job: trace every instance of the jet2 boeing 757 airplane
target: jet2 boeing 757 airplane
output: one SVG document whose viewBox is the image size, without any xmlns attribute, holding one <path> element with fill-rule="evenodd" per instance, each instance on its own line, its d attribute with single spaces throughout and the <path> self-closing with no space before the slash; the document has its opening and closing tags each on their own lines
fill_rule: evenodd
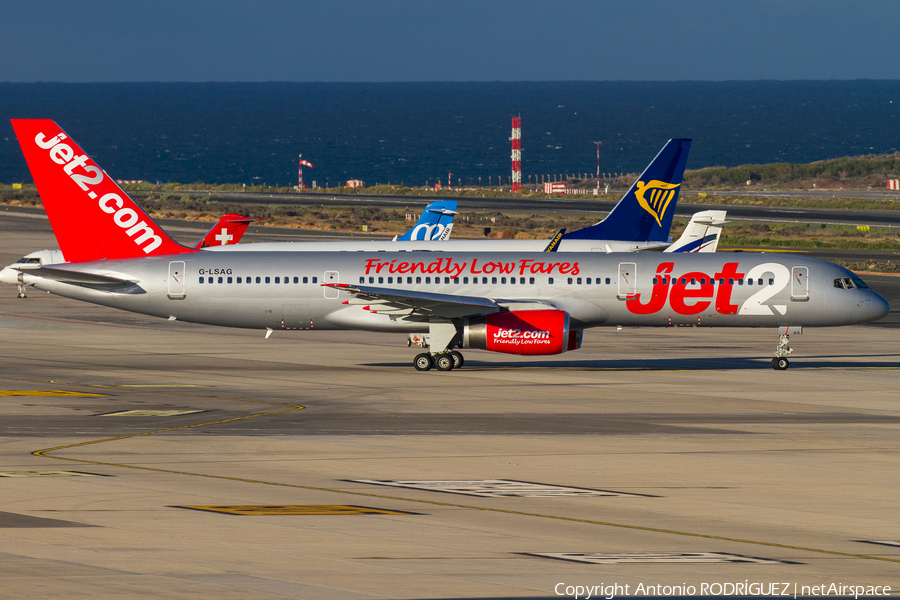
<svg viewBox="0 0 900 600">
<path fill-rule="evenodd" d="M 852 272 L 835 264 L 802 256 L 775 254 L 633 254 L 458 251 L 408 252 L 207 252 L 178 245 L 89 158 L 52 120 L 13 120 L 13 126 L 63 252 L 71 263 L 26 270 L 4 268 L 0 281 L 26 283 L 61 296 L 173 320 L 266 330 L 342 329 L 430 334 L 432 351 L 414 357 L 416 369 L 449 371 L 464 364 L 458 345 L 520 355 L 550 355 L 578 349 L 585 328 L 604 326 L 768 327 L 780 333 L 772 368 L 788 368 L 789 335 L 807 327 L 850 325 L 879 319 L 889 313 L 888 303 Z"/>
</svg>

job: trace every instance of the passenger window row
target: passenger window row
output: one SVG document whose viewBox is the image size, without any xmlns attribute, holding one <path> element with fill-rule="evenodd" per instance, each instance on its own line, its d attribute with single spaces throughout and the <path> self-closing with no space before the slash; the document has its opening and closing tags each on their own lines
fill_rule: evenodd
<svg viewBox="0 0 900 600">
<path fill-rule="evenodd" d="M 508 277 L 471 277 L 471 284 L 510 285 L 523 285 L 528 284 L 533 285 L 537 283 L 535 277 Z M 461 278 L 418 276 L 405 278 L 406 284 L 448 284 L 452 283 L 457 284 L 470 284 L 470 277 Z M 403 277 L 382 276 L 376 277 L 359 276 L 359 284 L 367 283 L 372 284 L 394 284 L 403 285 L 404 281 Z M 547 284 L 554 284 L 553 277 L 547 279 Z M 592 278 L 586 278 L 587 285 L 592 282 Z M 582 278 L 577 278 L 577 283 L 582 284 Z M 596 283 L 601 284 L 601 278 L 596 278 Z M 606 283 L 611 284 L 610 278 L 606 278 Z M 572 283 L 571 277 L 568 283 Z"/>
<path fill-rule="evenodd" d="M 235 283 L 239 284 L 243 283 L 250 284 L 254 282 L 258 284 L 263 283 L 268 284 L 272 283 L 273 278 L 269 276 L 263 277 L 258 276 L 254 277 L 238 277 L 234 278 L 230 276 L 224 277 L 220 276 L 216 278 L 211 276 L 207 277 L 200 276 L 198 280 L 200 284 L 208 283 L 209 284 L 217 283 L 221 284 L 225 283 L 230 284 Z M 301 283 L 306 284 L 310 283 L 314 284 L 318 283 L 318 278 L 314 276 L 312 277 L 298 277 L 274 277 L 274 283 L 278 284 L 282 283 L 287 284 L 292 283 L 297 284 Z"/>
<path fill-rule="evenodd" d="M 585 284 L 588 285 L 592 285 L 592 278 L 589 277 L 584 279 L 580 277 L 576 278 L 569 277 L 566 282 L 570 285 L 574 284 L 579 285 Z M 598 277 L 594 279 L 595 285 L 600 285 L 604 283 L 603 278 Z M 605 278 L 605 284 L 611 284 L 611 278 Z"/>
<path fill-rule="evenodd" d="M 661 281 L 662 285 L 674 285 L 680 281 L 677 277 L 670 278 L 666 277 L 661 278 L 653 277 L 653 285 L 657 285 Z M 700 283 L 700 285 L 707 285 L 707 278 L 687 278 L 681 277 L 680 282 L 683 285 Z M 745 280 L 743 278 L 735 280 L 729 277 L 727 285 L 744 285 Z M 748 278 L 746 281 L 747 285 L 754 285 L 755 280 L 757 285 L 764 285 L 764 278 L 759 278 L 756 280 Z M 715 285 L 717 282 L 720 286 L 725 284 L 725 278 L 714 279 L 710 277 L 709 283 Z M 774 285 L 774 278 L 768 278 L 768 285 Z"/>
</svg>

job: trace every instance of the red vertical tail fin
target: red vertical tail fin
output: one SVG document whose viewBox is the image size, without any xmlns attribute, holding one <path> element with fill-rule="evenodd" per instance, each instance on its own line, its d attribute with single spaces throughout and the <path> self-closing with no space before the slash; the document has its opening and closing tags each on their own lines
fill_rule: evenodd
<svg viewBox="0 0 900 600">
<path fill-rule="evenodd" d="M 218 221 L 194 248 L 205 248 L 213 246 L 230 245 L 237 244 L 240 240 L 251 222 L 266 220 L 261 218 L 246 217 L 233 213 L 229 213 L 222 216 Z"/>
<path fill-rule="evenodd" d="M 66 259 L 73 262 L 195 252 L 174 241 L 52 120 L 14 119 L 12 124 L 55 234 Z"/>
</svg>

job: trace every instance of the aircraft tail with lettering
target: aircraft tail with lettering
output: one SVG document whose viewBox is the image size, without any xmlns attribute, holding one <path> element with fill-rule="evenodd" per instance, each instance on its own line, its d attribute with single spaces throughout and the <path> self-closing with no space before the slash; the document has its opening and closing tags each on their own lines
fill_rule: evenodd
<svg viewBox="0 0 900 600">
<path fill-rule="evenodd" d="M 604 220 L 592 226 L 566 234 L 565 239 L 640 241 L 668 242 L 671 225 L 680 190 L 686 163 L 691 143 L 691 139 L 670 139 Z"/>
<path fill-rule="evenodd" d="M 69 262 L 187 253 L 198 251 L 178 244 L 156 223 L 53 121 L 48 119 L 12 119 L 12 124 L 61 250 Z"/>
<path fill-rule="evenodd" d="M 419 220 L 414 227 L 399 237 L 396 241 L 444 241 L 449 239 L 452 229 L 454 217 L 457 213 L 457 201 L 437 201 L 428 205 L 423 212 Z"/>
</svg>

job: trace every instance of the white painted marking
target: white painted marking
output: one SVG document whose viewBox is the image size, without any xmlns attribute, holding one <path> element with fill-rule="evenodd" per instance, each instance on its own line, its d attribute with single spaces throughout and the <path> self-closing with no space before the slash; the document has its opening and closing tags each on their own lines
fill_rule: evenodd
<svg viewBox="0 0 900 600">
<path fill-rule="evenodd" d="M 606 497 L 638 497 L 642 495 L 612 491 L 581 488 L 508 480 L 382 480 L 356 479 L 351 481 L 360 483 L 396 487 L 483 497 L 546 497 L 569 496 Z"/>
<path fill-rule="evenodd" d="M 785 561 L 723 553 L 709 552 L 637 552 L 633 553 L 526 553 L 527 555 L 591 564 L 679 563 L 700 564 L 739 563 L 774 564 L 780 564 Z"/>
<path fill-rule="evenodd" d="M 4 471 L 0 473 L 0 477 L 22 478 L 25 477 L 64 477 L 68 476 L 81 477 L 99 477 L 104 476 L 98 474 L 69 471 Z"/>
<path fill-rule="evenodd" d="M 97 416 L 109 417 L 113 416 L 140 417 L 153 416 L 176 416 L 206 412 L 203 410 L 128 410 L 98 415 Z"/>
<path fill-rule="evenodd" d="M 884 545 L 889 546 L 900 547 L 900 541 L 894 540 L 864 540 L 864 542 L 874 544 Z"/>
<path fill-rule="evenodd" d="M 219 241 L 221 245 L 226 245 L 233 239 L 232 235 L 228 234 L 227 228 L 223 227 L 222 232 L 216 235 L 215 239 Z"/>
<path fill-rule="evenodd" d="M 209 387 L 205 385 L 193 384 L 124 384 L 126 385 L 113 386 L 113 387 L 136 388 L 184 388 L 205 387 Z"/>
</svg>

